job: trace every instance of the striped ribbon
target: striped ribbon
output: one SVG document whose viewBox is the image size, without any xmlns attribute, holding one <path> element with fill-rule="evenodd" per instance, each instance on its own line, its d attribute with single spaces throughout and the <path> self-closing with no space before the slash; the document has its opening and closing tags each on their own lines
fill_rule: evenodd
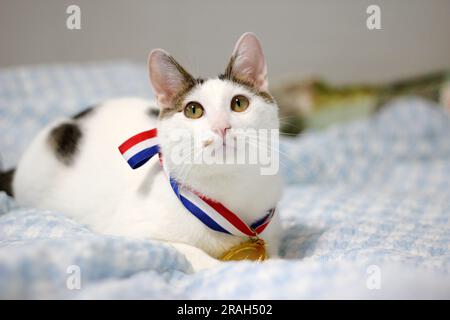
<svg viewBox="0 0 450 320">
<path fill-rule="evenodd" d="M 119 146 L 119 150 L 124 158 L 128 163 L 132 169 L 136 169 L 143 165 L 152 157 L 159 152 L 159 145 L 157 135 L 157 129 L 155 128 L 148 131 L 142 132 L 130 138 L 123 143 Z"/>
<path fill-rule="evenodd" d="M 276 207 L 265 212 L 264 216 L 250 225 L 247 224 L 234 213 L 222 204 L 190 190 L 182 186 L 168 174 L 171 186 L 174 192 L 185 208 L 203 223 L 211 229 L 216 231 L 238 236 L 254 237 L 263 232 L 270 222 L 276 211 Z M 140 133 L 130 138 L 119 146 L 119 150 L 132 169 L 136 169 L 144 164 L 155 155 L 159 153 L 159 148 L 156 128 Z"/>
</svg>

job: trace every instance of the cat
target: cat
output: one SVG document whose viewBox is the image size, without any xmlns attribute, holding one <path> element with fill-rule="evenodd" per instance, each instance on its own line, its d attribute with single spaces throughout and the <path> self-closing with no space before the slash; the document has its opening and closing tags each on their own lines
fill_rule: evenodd
<svg viewBox="0 0 450 320">
<path fill-rule="evenodd" d="M 58 211 L 100 233 L 134 238 L 159 240 L 170 243 L 186 257 L 195 272 L 220 264 L 218 258 L 229 249 L 248 240 L 248 238 L 228 234 L 211 229 L 187 210 L 176 196 L 158 158 L 154 157 L 137 170 L 131 170 L 117 149 L 120 144 L 137 133 L 156 127 L 162 159 L 170 174 L 179 184 L 207 198 L 219 202 L 236 214 L 248 225 L 261 218 L 268 209 L 275 208 L 282 195 L 283 184 L 280 174 L 262 175 L 255 165 L 237 165 L 177 164 L 168 157 L 176 145 L 169 137 L 173 131 L 181 129 L 192 135 L 200 133 L 207 139 L 195 152 L 200 153 L 213 146 L 208 143 L 219 141 L 219 146 L 226 148 L 225 138 L 233 134 L 232 129 L 279 129 L 278 106 L 268 91 L 267 67 L 260 42 L 253 33 L 245 33 L 239 39 L 224 73 L 215 78 L 206 79 L 194 78 L 163 49 L 155 49 L 150 53 L 148 62 L 150 79 L 156 98 L 154 102 L 138 98 L 122 98 L 105 101 L 70 118 L 56 121 L 45 128 L 37 135 L 20 160 L 15 172 L 2 173 L 3 189 L 8 190 L 21 205 Z M 276 213 L 260 236 L 265 241 L 269 257 L 277 258 L 281 232 L 280 214 Z M 238 101 L 241 108 L 246 105 L 244 112 L 229 107 Z"/>
</svg>

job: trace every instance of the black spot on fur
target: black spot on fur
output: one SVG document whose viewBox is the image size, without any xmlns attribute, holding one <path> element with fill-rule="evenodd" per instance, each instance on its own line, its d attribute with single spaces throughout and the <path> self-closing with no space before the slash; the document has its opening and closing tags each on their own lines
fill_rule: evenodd
<svg viewBox="0 0 450 320">
<path fill-rule="evenodd" d="M 83 118 L 92 113 L 92 112 L 94 108 L 95 107 L 91 106 L 72 116 L 72 119 L 77 120 Z"/>
<path fill-rule="evenodd" d="M 74 123 L 64 123 L 52 129 L 48 137 L 50 146 L 54 151 L 56 156 L 60 161 L 66 165 L 72 164 L 77 151 L 80 140 L 82 136 L 82 133 L 78 125 Z"/>
<path fill-rule="evenodd" d="M 151 117 L 155 117 L 155 118 L 159 116 L 159 110 L 157 109 L 150 108 L 148 111 L 148 113 Z"/>
<path fill-rule="evenodd" d="M 0 191 L 5 191 L 9 196 L 13 196 L 12 183 L 15 170 L 13 169 L 10 170 L 5 172 L 0 172 Z"/>
<path fill-rule="evenodd" d="M 203 84 L 205 80 L 202 78 L 196 78 L 195 81 L 197 84 Z"/>
</svg>

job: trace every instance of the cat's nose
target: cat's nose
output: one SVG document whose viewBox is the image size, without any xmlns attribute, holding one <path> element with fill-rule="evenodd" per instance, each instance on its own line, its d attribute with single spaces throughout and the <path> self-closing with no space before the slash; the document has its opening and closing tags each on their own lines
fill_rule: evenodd
<svg viewBox="0 0 450 320">
<path fill-rule="evenodd" d="M 231 127 L 230 125 L 225 125 L 227 126 L 222 126 L 216 127 L 212 130 L 217 134 L 218 134 L 223 140 L 228 130 L 232 128 Z"/>
</svg>

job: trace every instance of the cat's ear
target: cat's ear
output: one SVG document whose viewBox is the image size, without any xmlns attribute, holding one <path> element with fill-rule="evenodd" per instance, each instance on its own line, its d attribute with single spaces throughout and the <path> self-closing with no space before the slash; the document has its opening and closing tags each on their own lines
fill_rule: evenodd
<svg viewBox="0 0 450 320">
<path fill-rule="evenodd" d="M 233 77 L 251 83 L 256 88 L 261 91 L 267 91 L 268 87 L 267 70 L 264 56 L 260 42 L 254 34 L 250 32 L 247 32 L 242 35 L 237 42 L 231 58 L 226 70 L 225 75 L 228 77 Z"/>
<path fill-rule="evenodd" d="M 164 108 L 173 106 L 174 99 L 179 92 L 180 92 L 194 81 L 193 77 L 171 56 L 168 53 L 161 49 L 155 49 L 150 53 L 148 62 L 149 70 L 150 80 L 154 90 L 158 103 L 161 108 Z"/>
</svg>

